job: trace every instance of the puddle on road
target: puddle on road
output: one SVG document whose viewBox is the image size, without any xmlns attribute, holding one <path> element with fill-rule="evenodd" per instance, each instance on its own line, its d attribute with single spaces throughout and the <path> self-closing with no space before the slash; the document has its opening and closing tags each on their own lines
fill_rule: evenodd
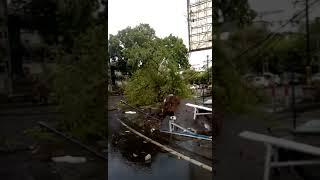
<svg viewBox="0 0 320 180">
<path fill-rule="evenodd" d="M 161 149 L 148 142 L 129 131 L 121 131 L 121 132 L 117 134 L 113 134 L 111 139 L 112 147 L 117 148 L 124 158 L 126 158 L 128 161 L 135 162 L 144 164 L 148 164 L 152 161 L 152 157 L 156 155 L 157 153 L 161 151 Z M 145 161 L 145 159 L 148 154 L 151 155 L 151 161 Z"/>
<path fill-rule="evenodd" d="M 114 119 L 110 120 L 112 125 L 108 128 L 119 127 L 116 129 L 110 129 L 109 133 L 112 133 L 109 138 L 108 149 L 108 169 L 109 179 L 114 180 L 122 179 L 143 180 L 155 179 L 156 180 L 164 179 L 168 180 L 187 179 L 191 180 L 202 179 L 212 179 L 212 173 L 187 161 L 178 158 L 162 150 L 158 147 L 129 131 L 124 126 L 113 125 L 119 122 Z M 153 132 L 149 131 L 153 128 L 158 129 L 160 126 L 160 122 L 144 116 L 140 113 L 132 114 L 126 114 L 123 112 L 119 111 L 114 113 L 118 113 L 117 116 L 129 126 L 156 141 L 164 145 L 168 145 L 170 140 L 172 141 L 169 136 L 159 132 L 157 130 Z M 145 159 L 147 155 L 151 155 L 151 159 L 147 161 Z"/>
<path fill-rule="evenodd" d="M 108 179 L 113 180 L 131 179 L 132 180 L 164 180 L 162 179 L 171 180 L 183 179 L 186 180 L 196 180 L 200 179 L 204 180 L 208 180 L 212 179 L 212 173 L 188 162 L 184 160 L 180 160 L 170 154 L 157 151 L 156 149 L 152 149 L 152 144 L 148 149 L 144 150 L 152 153 L 151 158 L 151 163 L 145 163 L 143 158 L 140 160 L 133 160 L 132 157 L 133 157 L 129 151 L 124 151 L 116 147 L 109 143 L 108 148 L 109 149 L 108 154 Z M 140 144 L 142 142 L 138 142 L 137 145 Z"/>
</svg>

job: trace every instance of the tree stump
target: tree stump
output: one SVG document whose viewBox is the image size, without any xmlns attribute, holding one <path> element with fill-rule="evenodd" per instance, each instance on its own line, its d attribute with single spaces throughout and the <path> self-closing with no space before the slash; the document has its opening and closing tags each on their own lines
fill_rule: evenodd
<svg viewBox="0 0 320 180">
<path fill-rule="evenodd" d="M 162 109 L 162 113 L 163 117 L 168 116 L 166 115 L 173 116 L 174 116 L 174 112 L 175 113 L 177 109 L 180 104 L 180 98 L 177 96 L 171 94 L 167 96 L 164 100 L 163 108 Z"/>
</svg>

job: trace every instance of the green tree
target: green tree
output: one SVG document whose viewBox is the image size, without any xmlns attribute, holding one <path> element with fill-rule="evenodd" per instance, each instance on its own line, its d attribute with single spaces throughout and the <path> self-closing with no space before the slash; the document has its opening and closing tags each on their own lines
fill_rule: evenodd
<svg viewBox="0 0 320 180">
<path fill-rule="evenodd" d="M 304 37 L 298 34 L 293 34 L 291 35 L 279 35 L 272 47 L 268 48 L 271 56 L 270 57 L 271 65 L 274 64 L 278 64 L 278 72 L 281 72 L 288 71 L 288 67 L 293 63 L 294 59 L 292 59 L 292 53 L 296 54 L 300 56 L 298 60 L 296 62 L 298 63 L 296 67 L 296 68 L 300 68 L 300 72 L 302 69 L 302 72 L 305 71 L 304 66 L 305 66 L 305 62 L 303 59 L 304 42 L 302 41 Z"/>
<path fill-rule="evenodd" d="M 92 25 L 97 24 L 105 24 L 106 18 L 101 16 L 97 17 L 93 16 L 94 12 L 98 11 L 98 9 L 103 5 L 99 3 L 99 0 L 57 0 L 56 3 L 57 9 L 57 13 L 55 17 L 57 18 L 57 25 L 56 29 L 59 37 L 63 39 L 60 43 L 67 45 L 71 45 L 76 37 L 86 29 Z"/>
<path fill-rule="evenodd" d="M 249 88 L 245 85 L 241 79 L 241 66 L 233 61 L 238 54 L 239 53 L 235 53 L 236 55 L 231 57 L 229 47 L 225 45 L 225 43 L 220 41 L 219 31 L 222 26 L 226 23 L 233 22 L 239 27 L 244 27 L 250 25 L 255 16 L 255 12 L 250 8 L 247 0 L 235 1 L 227 0 L 229 1 L 217 1 L 216 4 L 217 7 L 214 12 L 215 18 L 217 18 L 215 22 L 216 22 L 215 30 L 217 34 L 217 38 L 215 40 L 215 57 L 213 63 L 213 91 L 215 95 L 215 100 L 213 101 L 213 105 L 216 109 L 217 112 L 244 112 L 251 109 L 255 104 L 259 102 L 257 91 Z M 245 50 L 241 47 L 238 52 L 242 53 Z M 224 21 L 219 21 L 217 20 L 222 17 Z"/>
<path fill-rule="evenodd" d="M 245 112 L 252 109 L 252 108 L 259 100 L 257 92 L 255 90 L 248 87 L 244 84 L 238 71 L 232 63 L 228 57 L 226 57 L 224 50 L 219 47 L 222 47 L 217 44 L 217 48 L 215 54 L 217 61 L 214 61 L 213 68 L 214 66 L 213 90 L 215 97 L 214 105 L 219 111 L 226 112 L 230 111 L 233 112 Z M 223 61 L 217 59 L 223 59 Z"/>
<path fill-rule="evenodd" d="M 310 61 L 312 67 L 313 65 L 313 70 L 311 71 L 315 72 L 320 70 L 320 64 L 319 53 L 320 45 L 319 47 L 320 37 L 320 17 L 318 17 L 316 18 L 310 22 L 309 28 L 310 30 L 310 52 L 312 60 Z M 306 40 L 302 38 L 301 38 L 299 43 L 303 44 L 303 45 L 300 50 L 301 51 L 302 51 L 303 57 L 305 63 L 304 66 L 307 65 L 307 58 L 305 50 L 306 48 Z M 305 23 L 303 23 L 301 28 L 300 29 L 300 33 L 304 33 L 305 31 Z M 317 66 L 317 70 L 316 68 Z"/>
<path fill-rule="evenodd" d="M 169 94 L 174 94 L 183 97 L 187 97 L 190 93 L 186 83 L 183 79 L 180 73 L 181 67 L 180 61 L 176 59 L 178 54 L 183 57 L 187 57 L 186 47 L 182 44 L 181 46 L 182 41 L 170 35 L 170 36 L 163 39 L 157 38 L 149 42 L 144 44 L 144 47 L 135 47 L 128 49 L 128 60 L 134 62 L 139 62 L 136 69 L 128 83 L 124 93 L 129 103 L 139 106 L 155 104 L 162 101 L 165 96 Z"/>
<path fill-rule="evenodd" d="M 57 94 L 59 104 L 59 108 L 64 114 L 61 125 L 67 130 L 72 132 L 76 136 L 82 139 L 89 140 L 92 138 L 104 138 L 106 134 L 105 104 L 106 100 L 105 97 L 107 92 L 106 85 L 106 81 L 107 73 L 105 64 L 107 52 L 107 41 L 100 41 L 106 38 L 106 27 L 102 26 L 98 26 L 89 28 L 86 33 L 79 35 L 75 42 L 71 52 L 66 52 L 60 49 L 56 60 L 58 63 L 57 71 L 55 72 L 54 87 Z"/>
<path fill-rule="evenodd" d="M 156 38 L 155 33 L 155 31 L 147 24 L 140 24 L 140 25 L 133 28 L 129 27 L 126 28 L 118 32 L 117 35 L 110 35 L 109 40 L 109 45 L 108 43 L 110 58 L 111 62 L 114 62 L 117 69 L 122 72 L 122 73 L 127 74 L 127 73 L 132 74 L 134 69 L 138 66 L 139 62 L 138 60 L 136 61 L 137 62 L 133 61 L 128 62 L 128 57 L 125 55 L 132 54 L 132 52 L 128 52 L 130 48 L 138 48 L 148 46 L 148 45 L 152 40 Z"/>
<path fill-rule="evenodd" d="M 228 53 L 230 58 L 239 54 L 244 50 L 249 48 L 253 46 L 265 38 L 268 34 L 269 33 L 267 29 L 253 26 L 247 26 L 231 34 L 229 39 L 227 41 L 228 48 L 230 48 L 230 52 L 234 52 L 232 53 Z M 257 48 L 259 49 L 254 49 L 249 52 L 245 55 L 239 58 L 235 59 L 234 60 L 233 62 L 237 67 L 240 73 L 246 73 L 249 71 L 257 71 L 256 66 L 257 63 L 261 68 L 264 59 L 262 58 L 256 58 L 255 55 L 259 52 L 260 54 L 261 49 Z M 260 67 L 259 70 L 261 69 Z"/>
<path fill-rule="evenodd" d="M 97 11 L 102 4 L 97 0 L 48 0 L 44 1 L 40 0 L 31 0 L 30 2 L 20 1 L 14 1 L 14 0 L 10 3 L 10 7 L 16 12 L 19 12 L 24 15 L 17 14 L 23 27 L 39 31 L 46 43 L 51 44 L 57 43 L 59 37 L 63 37 L 62 43 L 71 47 L 73 39 L 86 28 L 95 23 L 104 21 L 106 18 L 101 16 L 95 17 L 92 14 Z"/>
<path fill-rule="evenodd" d="M 109 40 L 109 46 L 110 60 L 115 63 L 115 67 L 123 73 L 132 75 L 136 71 L 138 70 L 139 66 L 144 65 L 155 50 L 154 47 L 156 47 L 155 43 L 158 45 L 165 46 L 162 48 L 168 51 L 172 52 L 167 54 L 171 57 L 167 57 L 178 63 L 178 68 L 187 68 L 190 66 L 188 62 L 187 54 L 188 50 L 183 43 L 182 39 L 180 39 L 171 35 L 161 40 L 155 35 L 155 31 L 147 24 L 141 24 L 133 28 L 128 27 L 118 32 L 117 35 L 110 35 Z"/>
<path fill-rule="evenodd" d="M 23 76 L 23 74 L 20 39 L 20 29 L 22 28 L 32 30 L 37 30 L 46 44 L 53 46 L 57 44 L 67 49 L 72 48 L 74 39 L 88 27 L 94 24 L 106 23 L 106 17 L 101 15 L 96 17 L 92 15 L 98 10 L 99 6 L 105 5 L 105 3 L 99 3 L 99 0 L 77 0 L 73 1 L 67 0 L 44 0 L 46 1 L 38 0 L 25 1 L 17 0 L 12 0 L 9 5 L 10 8 L 13 13 L 9 14 L 9 34 L 12 62 L 12 70 L 14 74 Z"/>
<path fill-rule="evenodd" d="M 188 69 L 184 71 L 183 71 L 182 75 L 184 80 L 190 84 L 194 84 L 199 82 L 198 79 L 200 72 L 198 72 L 192 69 Z"/>
<path fill-rule="evenodd" d="M 239 26 L 244 26 L 250 24 L 251 24 L 252 20 L 256 17 L 256 13 L 251 9 L 249 5 L 248 0 L 240 0 L 236 1 L 230 0 L 216 0 L 215 3 L 214 16 L 216 17 L 215 26 L 216 27 L 222 25 L 223 23 L 230 22 L 234 22 Z M 223 22 L 218 21 L 221 17 L 223 20 Z"/>
<path fill-rule="evenodd" d="M 179 69 L 187 69 L 191 67 L 191 66 L 188 61 L 188 50 L 183 43 L 183 40 L 174 36 L 171 33 L 169 36 L 164 38 L 163 41 L 164 47 L 165 45 L 167 52 L 168 50 L 170 55 L 172 56 L 169 58 L 176 62 L 179 66 Z"/>
</svg>

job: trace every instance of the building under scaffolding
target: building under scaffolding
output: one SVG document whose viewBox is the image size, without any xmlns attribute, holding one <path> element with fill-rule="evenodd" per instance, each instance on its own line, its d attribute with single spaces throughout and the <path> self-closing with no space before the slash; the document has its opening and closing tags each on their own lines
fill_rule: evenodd
<svg viewBox="0 0 320 180">
<path fill-rule="evenodd" d="M 189 43 L 189 52 L 211 49 L 212 47 L 212 0 L 187 0 L 188 12 L 188 21 Z"/>
</svg>

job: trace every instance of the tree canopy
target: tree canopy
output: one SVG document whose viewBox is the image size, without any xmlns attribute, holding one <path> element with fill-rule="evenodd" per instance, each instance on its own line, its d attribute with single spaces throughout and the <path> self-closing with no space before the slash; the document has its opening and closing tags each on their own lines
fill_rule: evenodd
<svg viewBox="0 0 320 180">
<path fill-rule="evenodd" d="M 244 51 L 243 45 L 250 46 L 243 41 L 249 39 L 261 38 L 257 30 L 246 28 L 247 32 L 249 30 L 256 33 L 254 34 L 249 34 L 240 31 L 232 37 L 230 41 L 222 41 L 219 36 L 215 41 L 214 57 L 213 66 L 213 90 L 215 95 L 215 99 L 213 103 L 217 110 L 223 112 L 227 111 L 236 112 L 242 112 L 251 109 L 255 104 L 259 102 L 259 96 L 256 91 L 249 88 L 244 84 L 241 78 L 241 70 L 247 68 L 244 62 L 238 59 L 233 58 Z M 217 22 L 216 31 L 219 32 L 219 29 L 223 24 L 231 22 L 235 23 L 239 27 L 246 27 L 250 25 L 255 16 L 255 12 L 250 7 L 247 0 L 235 1 L 227 0 L 229 1 L 217 1 L 216 4 L 217 7 L 214 13 Z M 220 17 L 224 21 L 217 21 Z M 229 45 L 231 40 L 231 46 Z"/>
<path fill-rule="evenodd" d="M 106 101 L 105 97 L 107 92 L 106 83 L 107 71 L 106 73 L 105 59 L 107 51 L 107 42 L 100 39 L 106 39 L 106 27 L 102 26 L 95 26 L 90 28 L 76 39 L 71 52 L 60 50 L 59 54 L 56 58 L 58 63 L 58 67 L 54 75 L 54 88 L 57 95 L 60 110 L 65 113 L 61 122 L 62 127 L 71 132 L 77 137 L 88 140 L 92 137 L 105 138 L 106 133 L 105 116 L 105 105 Z"/>
<path fill-rule="evenodd" d="M 182 39 L 176 37 L 171 35 L 162 39 L 156 36 L 155 31 L 147 24 L 141 24 L 133 28 L 128 27 L 120 31 L 115 35 L 110 35 L 109 40 L 109 50 L 110 60 L 114 63 L 116 68 L 123 73 L 131 75 L 136 71 L 137 71 L 140 66 L 144 66 L 148 61 L 154 58 L 153 55 L 158 51 L 158 47 L 167 52 L 166 58 L 171 61 L 175 61 L 178 65 L 179 69 L 187 68 L 190 66 L 188 62 L 188 51 L 183 43 Z"/>
<path fill-rule="evenodd" d="M 254 18 L 255 18 L 256 14 L 250 7 L 248 1 L 249 0 L 236 0 L 238 1 L 230 0 L 218 0 L 216 1 L 215 2 L 215 7 L 214 14 L 217 20 L 215 21 L 217 25 L 221 25 L 222 23 L 230 22 L 234 22 L 239 26 L 243 26 L 251 23 Z M 223 19 L 223 22 L 218 21 L 220 18 Z"/>
<path fill-rule="evenodd" d="M 124 93 L 129 102 L 134 105 L 148 105 L 161 102 L 166 95 L 170 94 L 174 94 L 185 98 L 189 93 L 187 85 L 181 76 L 180 71 L 187 69 L 191 66 L 188 61 L 188 51 L 181 38 L 176 37 L 170 34 L 169 36 L 162 38 L 157 37 L 154 29 L 147 24 L 141 24 L 133 28 L 129 27 L 119 31 L 116 35 L 110 35 L 108 45 L 109 43 L 109 52 L 111 67 L 119 71 L 123 74 L 128 74 L 130 78 L 125 88 Z"/>
<path fill-rule="evenodd" d="M 97 12 L 100 7 L 105 4 L 98 0 L 44 0 L 36 0 L 26 1 L 12 0 L 9 7 L 13 10 L 15 16 L 19 16 L 21 25 L 25 28 L 37 30 L 44 39 L 46 43 L 51 44 L 57 43 L 60 38 L 61 42 L 60 43 L 71 47 L 73 39 L 78 35 L 85 29 L 91 25 L 100 22 L 104 21 L 106 18 L 101 15 L 103 13 L 98 13 L 98 16 L 93 16 L 94 13 Z"/>
<path fill-rule="evenodd" d="M 231 34 L 224 47 L 228 47 L 230 49 L 230 53 L 227 54 L 228 58 L 232 59 L 245 50 L 252 47 L 256 44 L 260 42 L 262 40 L 267 36 L 269 32 L 267 29 L 260 27 L 251 26 L 247 26 Z M 253 72 L 257 70 L 257 66 L 260 71 L 260 66 L 263 62 L 264 57 L 260 58 L 256 58 L 256 54 L 262 50 L 258 47 L 257 49 L 253 49 L 251 50 L 243 56 L 234 60 L 233 62 L 236 66 L 240 73 L 251 71 Z"/>
</svg>

